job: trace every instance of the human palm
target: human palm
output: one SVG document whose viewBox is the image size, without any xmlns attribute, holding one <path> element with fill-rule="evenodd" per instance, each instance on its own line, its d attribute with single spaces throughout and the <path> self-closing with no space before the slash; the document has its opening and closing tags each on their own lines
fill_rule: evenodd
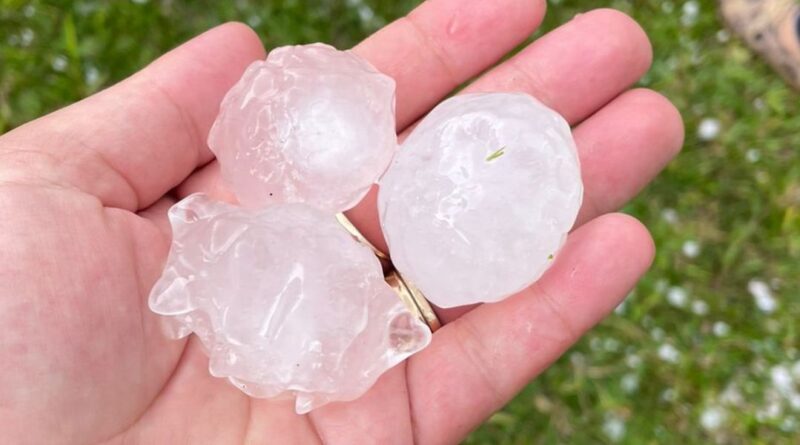
<svg viewBox="0 0 800 445">
<path fill-rule="evenodd" d="M 227 193 L 205 139 L 222 97 L 251 61 L 265 56 L 258 38 L 242 24 L 222 25 L 176 49 L 132 77 L 92 97 L 12 131 L 0 138 L 0 327 L 0 437 L 14 443 L 262 443 L 450 443 L 458 441 L 501 406 L 619 303 L 650 263 L 654 249 L 647 231 L 635 219 L 611 213 L 644 186 L 678 150 L 682 141 L 681 119 L 667 100 L 649 90 L 624 91 L 648 69 L 651 55 L 646 36 L 632 20 L 612 10 L 598 10 L 581 16 L 540 39 L 473 82 L 468 91 L 527 91 L 564 115 L 572 123 L 581 158 L 586 197 L 576 228 L 553 266 L 536 285 L 500 303 L 439 313 L 446 323 L 426 349 L 384 375 L 366 395 L 354 402 L 330 404 L 305 416 L 295 415 L 292 403 L 252 399 L 207 372 L 207 359 L 196 340 L 175 341 L 164 338 L 158 317 L 147 310 L 146 299 L 163 266 L 171 238 L 165 210 L 177 199 L 199 190 L 221 197 Z M 354 48 L 398 83 L 398 131 L 403 130 L 459 85 L 492 65 L 535 30 L 544 13 L 544 1 L 431 0 Z M 376 245 L 383 246 L 372 192 L 349 216 Z"/>
</svg>

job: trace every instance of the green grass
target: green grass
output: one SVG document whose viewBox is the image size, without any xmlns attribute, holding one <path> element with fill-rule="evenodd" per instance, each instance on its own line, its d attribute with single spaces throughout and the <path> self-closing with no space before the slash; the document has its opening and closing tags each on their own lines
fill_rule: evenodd
<svg viewBox="0 0 800 445">
<path fill-rule="evenodd" d="M 642 84 L 667 94 L 682 111 L 688 128 L 685 152 L 626 211 L 641 219 L 652 231 L 659 249 L 654 267 L 621 308 L 466 441 L 472 444 L 593 443 L 787 444 L 800 442 L 800 406 L 792 407 L 773 382 L 785 368 L 796 367 L 794 381 L 800 384 L 800 284 L 800 95 L 791 91 L 738 41 L 722 32 L 713 1 L 689 2 L 700 10 L 693 20 L 687 19 L 685 3 L 654 0 L 597 2 L 586 0 L 551 1 L 545 30 L 569 19 L 577 12 L 599 6 L 613 6 L 635 16 L 649 33 L 655 48 L 655 63 Z M 0 97 L 0 132 L 86 95 L 133 72 L 182 40 L 224 20 L 243 20 L 256 28 L 268 46 L 324 40 L 345 48 L 409 9 L 417 1 L 365 0 L 375 15 L 360 14 L 354 1 L 151 1 L 146 3 L 90 1 L 52 2 L 0 0 Z M 768 283 L 778 306 L 774 312 L 761 311 L 747 288 L 752 279 Z M 720 126 L 719 134 L 709 141 L 697 137 L 699 124 L 708 119 Z M 724 419 L 716 429 L 702 426 L 717 413 Z"/>
</svg>

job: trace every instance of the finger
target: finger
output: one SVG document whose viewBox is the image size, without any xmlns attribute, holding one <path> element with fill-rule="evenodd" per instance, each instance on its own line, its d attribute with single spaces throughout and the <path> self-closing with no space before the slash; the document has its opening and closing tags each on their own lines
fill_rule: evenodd
<svg viewBox="0 0 800 445">
<path fill-rule="evenodd" d="M 651 62 L 651 48 L 646 35 L 635 21 L 618 11 L 603 9 L 583 14 L 542 37 L 520 53 L 483 76 L 467 88 L 465 92 L 492 91 L 521 91 L 533 95 L 563 115 L 573 125 L 595 112 L 632 85 L 645 73 Z M 380 227 L 377 209 L 377 191 L 375 187 L 360 204 L 346 213 L 350 219 L 374 245 L 383 251 L 387 249 Z M 623 164 L 615 170 L 626 168 L 635 173 L 637 165 Z M 601 171 L 600 167 L 583 164 L 593 171 Z M 648 182 L 653 176 L 637 175 Z M 634 120 L 640 116 L 626 116 L 625 121 Z M 642 133 L 640 138 L 645 139 L 651 134 Z M 649 172 L 654 169 L 649 167 L 641 172 Z M 625 148 L 640 149 L 626 144 Z M 585 187 L 589 189 L 593 186 L 589 182 Z M 624 122 L 614 126 L 619 129 Z"/>
<path fill-rule="evenodd" d="M 562 253 L 548 272 L 536 285 L 500 303 L 484 305 L 447 325 L 437 332 L 430 346 L 413 357 L 407 364 L 408 381 L 413 418 L 419 443 L 456 443 L 492 413 L 504 405 L 533 378 L 545 369 L 571 346 L 579 337 L 616 307 L 650 265 L 654 252 L 652 240 L 644 227 L 631 217 L 612 213 L 599 218 L 582 227 L 571 235 Z"/>
<path fill-rule="evenodd" d="M 181 199 L 193 193 L 202 192 L 214 199 L 234 203 L 238 201 L 231 190 L 225 183 L 221 175 L 219 162 L 215 161 L 196 171 L 183 182 L 176 190 L 177 196 Z"/>
<path fill-rule="evenodd" d="M 352 402 L 328 404 L 308 414 L 324 444 L 348 444 L 363 443 L 366 437 L 369 443 L 382 444 L 413 444 L 413 426 L 410 422 L 405 373 L 405 367 L 402 363 L 385 373 L 367 393 Z"/>
<path fill-rule="evenodd" d="M 652 59 L 652 49 L 647 35 L 635 21 L 623 13 L 610 9 L 598 9 L 578 16 L 534 42 L 521 52 L 488 73 L 466 88 L 464 92 L 509 91 L 524 91 L 535 97 L 564 116 L 569 123 L 576 124 L 592 114 L 640 79 L 649 69 Z"/>
<path fill-rule="evenodd" d="M 196 167 L 213 158 L 205 143 L 206 137 L 224 95 L 253 60 L 264 57 L 263 48 L 257 36 L 244 25 L 232 23 L 212 29 L 163 56 L 141 71 L 128 79 L 80 102 L 16 129 L 0 139 L 0 150 L 5 148 L 32 160 L 32 174 L 52 182 L 79 188 L 100 198 L 105 205 L 133 210 L 146 208 L 188 176 Z"/>
<path fill-rule="evenodd" d="M 162 390 L 136 422 L 125 431 L 124 437 L 132 443 L 165 443 L 164 432 L 168 432 L 170 438 L 166 443 L 242 443 L 319 444 L 314 428 L 303 417 L 295 415 L 292 403 L 250 398 L 223 379 L 214 377 L 208 373 L 208 359 L 199 340 L 193 336 L 187 342 L 181 361 Z"/>
<path fill-rule="evenodd" d="M 540 0 L 428 0 L 405 16 L 379 31 L 353 49 L 383 72 L 393 77 L 397 83 L 397 127 L 401 130 L 425 113 L 435 104 L 459 85 L 491 66 L 531 34 L 540 24 L 545 12 L 545 2 Z"/>
<path fill-rule="evenodd" d="M 684 138 L 684 129 L 680 112 L 663 96 L 647 89 L 636 89 L 625 93 L 574 129 L 574 135 L 579 151 L 585 188 L 583 204 L 576 225 L 576 227 L 598 216 L 618 209 L 635 196 L 676 156 L 682 147 Z"/>
</svg>

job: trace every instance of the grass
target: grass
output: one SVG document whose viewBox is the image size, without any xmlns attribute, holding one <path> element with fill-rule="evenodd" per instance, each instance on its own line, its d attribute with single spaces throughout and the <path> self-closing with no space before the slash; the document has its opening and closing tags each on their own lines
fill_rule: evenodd
<svg viewBox="0 0 800 445">
<path fill-rule="evenodd" d="M 721 28 L 713 1 L 619 0 L 615 1 L 551 0 L 545 31 L 569 19 L 579 11 L 600 6 L 612 6 L 635 16 L 651 36 L 656 53 L 654 67 L 641 84 L 667 94 L 682 111 L 688 128 L 685 152 L 626 211 L 646 222 L 660 249 L 654 267 L 622 307 L 467 440 L 469 444 L 594 443 L 788 444 L 800 441 L 800 323 L 800 160 L 800 100 L 761 62 Z M 235 19 L 249 23 L 262 35 L 267 46 L 323 40 L 346 48 L 412 7 L 416 0 L 314 1 L 309 0 L 237 1 L 77 1 L 53 2 L 0 0 L 0 86 L 0 132 L 87 95 L 133 72 L 175 44 L 219 22 Z"/>
</svg>

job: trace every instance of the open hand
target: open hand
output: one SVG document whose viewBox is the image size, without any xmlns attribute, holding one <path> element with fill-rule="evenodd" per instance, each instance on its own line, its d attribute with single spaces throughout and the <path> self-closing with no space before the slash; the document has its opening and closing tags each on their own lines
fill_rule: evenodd
<svg viewBox="0 0 800 445">
<path fill-rule="evenodd" d="M 160 274 L 171 240 L 165 211 L 178 199 L 197 190 L 220 196 L 226 193 L 205 140 L 222 98 L 251 61 L 266 56 L 257 35 L 241 24 L 222 25 L 175 49 L 130 78 L 94 96 L 0 136 L 0 364 L 0 441 L 7 443 L 331 443 L 456 443 L 503 405 L 616 306 L 648 268 L 655 250 L 648 232 L 633 218 L 613 213 L 651 180 L 681 147 L 682 121 L 670 102 L 650 90 L 627 90 L 649 67 L 652 52 L 644 32 L 628 17 L 612 10 L 597 10 L 580 16 L 529 45 L 523 51 L 477 78 L 467 91 L 525 91 L 561 113 L 573 126 L 581 158 L 586 194 L 577 226 L 551 269 L 536 285 L 500 303 L 439 313 L 446 323 L 428 348 L 385 374 L 367 395 L 353 402 L 328 405 L 305 416 L 294 415 L 293 403 L 252 399 L 207 372 L 207 359 L 196 340 L 172 341 L 162 336 L 159 320 L 145 305 L 149 290 Z M 462 83 L 488 69 L 533 32 L 544 16 L 545 0 L 430 0 L 358 45 L 354 50 L 398 81 L 397 121 L 400 133 Z M 373 192 L 348 215 L 376 245 L 383 246 Z"/>
</svg>

